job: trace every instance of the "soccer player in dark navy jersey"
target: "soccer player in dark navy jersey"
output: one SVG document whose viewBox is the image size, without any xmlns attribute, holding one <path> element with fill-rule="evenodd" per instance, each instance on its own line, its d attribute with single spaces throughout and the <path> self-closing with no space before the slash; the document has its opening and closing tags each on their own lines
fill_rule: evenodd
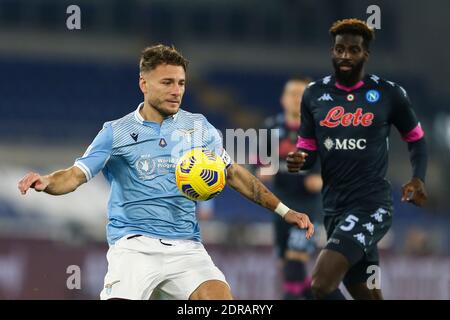
<svg viewBox="0 0 450 320">
<path fill-rule="evenodd" d="M 423 131 L 412 108 L 406 91 L 398 84 L 364 72 L 364 66 L 369 57 L 369 44 L 375 33 L 365 22 L 355 19 L 345 19 L 334 23 L 329 32 L 333 38 L 332 59 L 335 73 L 310 84 L 303 94 L 301 124 L 297 146 L 298 150 L 289 154 L 287 158 L 289 172 L 310 168 L 319 156 L 324 186 L 322 191 L 324 212 L 324 224 L 326 228 L 328 242 L 319 255 L 313 271 L 312 290 L 317 299 L 345 299 L 338 287 L 342 280 L 354 299 L 382 299 L 381 288 L 369 284 L 370 277 L 375 269 L 371 266 L 379 264 L 377 244 L 390 228 L 393 210 L 390 184 L 386 177 L 388 163 L 389 137 L 391 125 L 395 126 L 408 146 L 413 171 L 411 180 L 402 186 L 402 200 L 419 206 L 423 205 L 427 197 L 424 184 L 427 162 L 427 154 Z"/>
</svg>

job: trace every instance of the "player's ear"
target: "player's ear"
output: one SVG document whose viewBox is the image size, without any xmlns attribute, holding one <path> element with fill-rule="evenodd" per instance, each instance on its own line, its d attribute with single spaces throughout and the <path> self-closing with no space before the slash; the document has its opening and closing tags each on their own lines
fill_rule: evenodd
<svg viewBox="0 0 450 320">
<path fill-rule="evenodd" d="M 364 52 L 365 61 L 367 62 L 369 60 L 370 54 L 370 50 L 368 49 L 367 48 Z"/>
<path fill-rule="evenodd" d="M 146 82 L 145 78 L 143 77 L 142 72 L 139 77 L 139 86 L 143 94 L 147 93 Z"/>
</svg>

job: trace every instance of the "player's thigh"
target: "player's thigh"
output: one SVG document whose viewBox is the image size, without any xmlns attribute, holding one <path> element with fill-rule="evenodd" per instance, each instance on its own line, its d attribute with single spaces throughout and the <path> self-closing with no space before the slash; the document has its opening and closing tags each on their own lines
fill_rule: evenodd
<svg viewBox="0 0 450 320">
<path fill-rule="evenodd" d="M 362 259 L 350 268 L 343 280 L 345 286 L 354 299 L 361 300 L 365 300 L 382 299 L 381 286 L 381 277 L 379 263 L 379 256 L 377 248 L 375 244 L 366 254 Z"/>
<path fill-rule="evenodd" d="M 229 300 L 233 299 L 230 288 L 225 282 L 218 280 L 207 280 L 200 285 L 189 297 L 190 300 Z"/>
<path fill-rule="evenodd" d="M 157 288 L 173 299 L 179 299 L 186 300 L 190 298 L 209 299 L 227 299 L 231 298 L 231 291 L 223 273 L 214 263 L 209 255 L 201 243 L 192 241 L 182 244 L 178 244 L 171 256 L 166 256 L 165 266 L 165 281 Z"/>
<path fill-rule="evenodd" d="M 337 288 L 344 277 L 350 266 L 350 265 L 346 257 L 339 252 L 327 249 L 323 249 L 319 254 L 315 265 L 313 269 L 312 281 L 312 285 L 315 289 L 328 291 L 334 288 Z"/>
<path fill-rule="evenodd" d="M 324 220 L 324 224 L 327 234 L 328 241 L 324 249 L 320 252 L 313 269 L 312 280 L 312 289 L 318 293 L 327 293 L 337 288 L 347 272 L 355 261 L 359 260 L 363 256 L 363 252 L 360 247 L 345 237 L 342 237 L 337 231 L 341 222 L 342 218 L 341 216 L 327 216 Z"/>
<path fill-rule="evenodd" d="M 325 248 L 336 251 L 344 255 L 349 261 L 352 267 L 362 260 L 369 261 L 378 261 L 378 253 L 376 249 L 377 244 L 390 228 L 392 221 L 391 209 L 379 208 L 374 208 L 356 208 L 348 211 L 338 216 L 332 218 L 332 224 L 328 223 L 327 229 L 328 241 Z"/>
</svg>

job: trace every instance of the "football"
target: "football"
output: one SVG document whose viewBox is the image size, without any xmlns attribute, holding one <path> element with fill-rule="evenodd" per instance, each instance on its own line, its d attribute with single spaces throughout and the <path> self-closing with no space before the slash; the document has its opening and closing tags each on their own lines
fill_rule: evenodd
<svg viewBox="0 0 450 320">
<path fill-rule="evenodd" d="M 176 166 L 175 177 L 176 175 L 176 184 L 181 193 L 188 198 L 195 201 L 201 201 L 208 200 L 216 196 L 222 191 L 226 184 L 226 167 L 222 158 L 211 151 L 203 148 L 195 148 L 185 153 L 179 160 Z"/>
</svg>

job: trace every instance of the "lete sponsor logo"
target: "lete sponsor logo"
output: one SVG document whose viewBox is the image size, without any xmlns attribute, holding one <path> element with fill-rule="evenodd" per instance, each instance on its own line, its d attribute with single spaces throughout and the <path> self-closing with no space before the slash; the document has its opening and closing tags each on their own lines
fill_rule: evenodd
<svg viewBox="0 0 450 320">
<path fill-rule="evenodd" d="M 336 106 L 331 109 L 327 114 L 325 119 L 320 122 L 320 126 L 325 126 L 330 128 L 334 128 L 340 125 L 347 127 L 352 125 L 357 126 L 361 125 L 362 126 L 367 127 L 372 125 L 374 117 L 374 114 L 370 112 L 364 113 L 363 112 L 362 108 L 357 108 L 354 113 L 345 113 L 345 109 L 341 106 Z"/>
</svg>

